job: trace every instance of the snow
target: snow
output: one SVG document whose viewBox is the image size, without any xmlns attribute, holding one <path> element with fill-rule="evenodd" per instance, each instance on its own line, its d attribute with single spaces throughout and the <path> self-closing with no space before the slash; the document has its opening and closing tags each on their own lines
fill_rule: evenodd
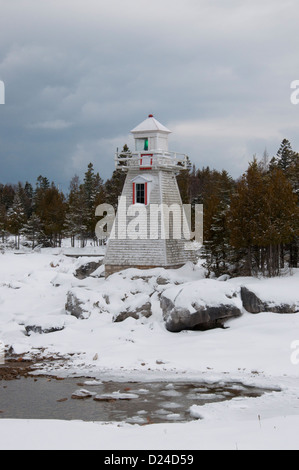
<svg viewBox="0 0 299 470">
<path fill-rule="evenodd" d="M 262 279 L 260 278 L 249 278 L 247 277 L 230 280 L 230 284 L 242 286 L 243 285 L 253 291 L 261 300 L 266 302 L 270 300 L 274 304 L 291 304 L 298 305 L 298 311 L 299 309 L 299 270 L 294 269 L 291 275 L 282 276 L 275 278 Z"/>
<path fill-rule="evenodd" d="M 202 279 L 201 282 L 196 281 L 184 283 L 184 286 L 174 286 L 164 291 L 163 295 L 171 300 L 177 308 L 178 307 L 187 308 L 191 313 L 197 311 L 192 305 L 203 306 L 209 305 L 210 306 L 225 305 L 230 303 L 231 299 L 236 298 L 235 304 L 240 308 L 240 299 L 237 298 L 237 292 L 238 290 L 228 283 L 221 282 L 211 279 Z"/>
<path fill-rule="evenodd" d="M 139 395 L 131 393 L 122 393 L 119 391 L 115 391 L 117 392 L 111 392 L 113 393 L 109 394 L 96 395 L 95 399 L 109 399 L 122 400 L 138 398 L 139 396 Z"/>
<path fill-rule="evenodd" d="M 167 271 L 161 268 L 142 272 L 133 269 L 105 278 L 93 276 L 80 280 L 74 277 L 77 268 L 88 261 L 98 261 L 96 249 L 88 257 L 74 258 L 66 255 L 63 250 L 44 249 L 39 252 L 29 252 L 19 255 L 9 252 L 0 255 L 0 353 L 2 344 L 12 347 L 14 352 L 28 358 L 36 354 L 45 358 L 46 364 L 40 372 L 63 377 L 69 376 L 88 377 L 85 383 L 86 388 L 104 380 L 131 381 L 166 381 L 169 392 L 165 398 L 170 406 L 174 397 L 172 384 L 177 381 L 234 382 L 276 389 L 257 398 L 235 398 L 224 402 L 190 406 L 190 413 L 194 420 L 186 423 L 178 422 L 179 416 L 174 407 L 169 407 L 164 423 L 143 425 L 142 415 L 133 419 L 131 424 L 52 420 L 32 420 L 0 419 L 0 449 L 232 449 L 298 449 L 299 401 L 298 361 L 291 360 L 299 347 L 299 314 L 275 314 L 267 311 L 253 316 L 244 310 L 242 316 L 227 323 L 228 328 L 203 331 L 186 331 L 171 333 L 166 330 L 162 317 L 158 294 L 165 291 L 184 306 L 200 299 L 203 291 L 198 286 L 204 286 L 204 301 L 221 301 L 230 296 L 240 303 L 239 291 L 241 286 L 251 288 L 263 300 L 270 300 L 281 303 L 299 303 L 299 270 L 276 279 L 261 279 L 245 278 L 214 280 L 205 280 L 202 267 L 189 264 L 179 270 Z M 137 307 L 150 299 L 153 314 L 150 318 L 128 319 L 119 323 L 113 323 L 113 316 L 127 308 Z M 89 318 L 79 319 L 65 313 L 66 296 L 70 291 L 75 293 L 89 311 Z M 25 334 L 25 326 L 34 324 L 44 327 L 64 327 L 60 332 Z M 46 362 L 49 356 L 65 357 L 64 361 Z M 217 299 L 208 297 L 218 283 Z M 180 284 L 184 284 L 184 298 L 179 298 Z M 163 277 L 163 283 L 156 282 Z"/>
</svg>

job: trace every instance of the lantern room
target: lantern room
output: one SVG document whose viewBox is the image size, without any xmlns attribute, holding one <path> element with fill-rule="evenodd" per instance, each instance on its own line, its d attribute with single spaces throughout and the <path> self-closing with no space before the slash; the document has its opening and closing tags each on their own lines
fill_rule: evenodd
<svg viewBox="0 0 299 470">
<path fill-rule="evenodd" d="M 168 136 L 171 132 L 171 131 L 154 118 L 151 113 L 146 120 L 145 120 L 131 131 L 135 141 L 135 151 L 137 152 L 168 151 Z"/>
</svg>

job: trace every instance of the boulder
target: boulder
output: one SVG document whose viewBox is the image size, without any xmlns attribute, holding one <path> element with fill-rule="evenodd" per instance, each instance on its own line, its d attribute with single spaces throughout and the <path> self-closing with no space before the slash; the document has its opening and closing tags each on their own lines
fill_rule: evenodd
<svg viewBox="0 0 299 470">
<path fill-rule="evenodd" d="M 67 301 L 65 307 L 66 313 L 67 313 L 79 319 L 88 319 L 90 315 L 90 311 L 86 310 L 85 303 L 84 301 L 79 299 L 73 291 L 69 291 L 67 294 Z"/>
<path fill-rule="evenodd" d="M 45 319 L 39 318 L 35 318 L 31 319 L 30 323 L 25 324 L 26 335 L 28 336 L 32 333 L 43 334 L 47 334 L 59 331 L 62 331 L 65 327 L 64 320 L 62 316 L 57 316 L 53 315 L 53 317 L 49 317 Z"/>
<path fill-rule="evenodd" d="M 151 307 L 151 303 L 152 302 L 148 301 L 143 304 L 134 308 L 130 307 L 129 306 L 126 310 L 122 311 L 114 316 L 113 321 L 116 322 L 120 322 L 130 317 L 136 319 L 142 318 L 143 317 L 147 318 L 151 316 L 152 314 Z"/>
<path fill-rule="evenodd" d="M 79 279 L 81 280 L 86 278 L 88 277 L 96 271 L 102 264 L 102 260 L 97 262 L 93 261 L 89 262 L 82 265 L 75 271 L 74 276 Z"/>
<path fill-rule="evenodd" d="M 184 285 L 172 287 L 163 292 L 160 299 L 160 305 L 162 310 L 166 328 L 168 331 L 175 332 L 191 329 L 198 329 L 205 330 L 217 327 L 222 327 L 227 320 L 241 316 L 241 304 L 236 290 L 230 286 L 224 283 L 209 279 L 185 283 Z"/>
<path fill-rule="evenodd" d="M 254 314 L 262 312 L 285 313 L 295 313 L 299 311 L 298 305 L 294 304 L 288 304 L 283 302 L 280 304 L 272 300 L 261 300 L 254 292 L 243 286 L 241 289 L 241 297 L 244 308 L 250 313 L 254 313 Z"/>
</svg>

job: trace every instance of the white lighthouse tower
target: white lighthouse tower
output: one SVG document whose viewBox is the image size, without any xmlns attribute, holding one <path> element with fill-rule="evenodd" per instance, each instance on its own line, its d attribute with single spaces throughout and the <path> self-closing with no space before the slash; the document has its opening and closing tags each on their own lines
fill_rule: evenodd
<svg viewBox="0 0 299 470">
<path fill-rule="evenodd" d="M 135 143 L 135 150 L 124 155 L 117 153 L 115 157 L 116 167 L 127 172 L 122 194 L 119 201 L 117 214 L 109 241 L 104 262 L 106 277 L 113 273 L 132 267 L 146 269 L 157 267 L 172 268 L 179 268 L 192 258 L 193 252 L 187 249 L 188 227 L 176 178 L 178 172 L 187 168 L 187 156 L 168 151 L 168 136 L 172 132 L 155 119 L 152 114 L 147 119 L 132 130 Z"/>
</svg>

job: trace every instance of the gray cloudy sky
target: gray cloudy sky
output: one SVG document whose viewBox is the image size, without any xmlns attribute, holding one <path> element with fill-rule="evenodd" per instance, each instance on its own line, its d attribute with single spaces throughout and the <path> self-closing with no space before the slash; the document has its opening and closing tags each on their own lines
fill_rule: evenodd
<svg viewBox="0 0 299 470">
<path fill-rule="evenodd" d="M 82 177 L 90 161 L 105 181 L 114 169 L 113 159 L 116 148 L 131 143 L 130 131 L 151 113 L 163 124 L 171 129 L 170 149 L 186 153 L 197 167 L 208 166 L 219 170 L 226 169 L 234 178 L 242 175 L 255 152 L 260 158 L 266 147 L 270 156 L 275 154 L 284 136 L 290 140 L 294 150 L 299 150 L 299 107 L 290 103 L 290 82 L 299 78 L 299 53 L 298 0 L 42 0 L 0 0 L 0 78 L 5 84 L 6 105 L 0 105 L 0 183 L 33 182 L 41 174 L 67 189 L 71 177 L 76 174 Z"/>
</svg>

